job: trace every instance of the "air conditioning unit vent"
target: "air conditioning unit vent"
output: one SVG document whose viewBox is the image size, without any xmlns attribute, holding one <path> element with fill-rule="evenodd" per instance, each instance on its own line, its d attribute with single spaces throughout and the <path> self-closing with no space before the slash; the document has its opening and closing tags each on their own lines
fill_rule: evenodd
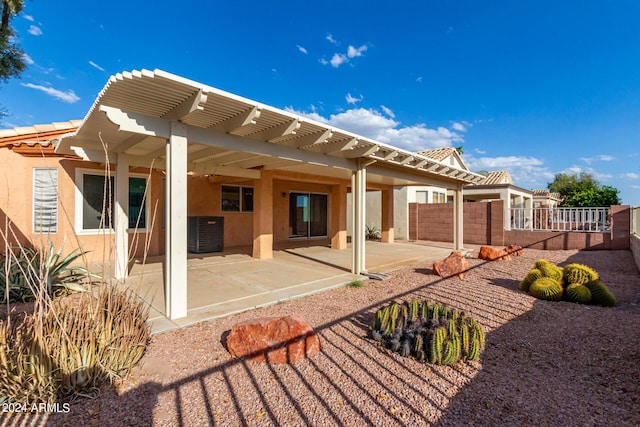
<svg viewBox="0 0 640 427">
<path fill-rule="evenodd" d="M 214 216 L 190 216 L 188 219 L 188 248 L 189 252 L 196 253 L 221 252 L 224 247 L 224 217 Z"/>
</svg>

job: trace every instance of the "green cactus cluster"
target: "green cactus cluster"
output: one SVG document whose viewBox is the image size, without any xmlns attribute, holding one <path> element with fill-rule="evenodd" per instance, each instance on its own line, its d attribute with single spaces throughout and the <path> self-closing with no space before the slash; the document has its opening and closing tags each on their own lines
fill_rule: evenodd
<svg viewBox="0 0 640 427">
<path fill-rule="evenodd" d="M 519 289 L 541 299 L 555 301 L 563 300 L 583 304 L 589 304 L 610 307 L 616 304 L 615 297 L 607 287 L 600 281 L 598 273 L 593 269 L 585 265 L 574 263 L 566 265 L 564 268 L 556 265 L 546 260 L 541 259 L 536 261 L 533 268 L 520 283 Z"/>
<path fill-rule="evenodd" d="M 394 302 L 376 311 L 371 329 L 371 337 L 378 342 L 381 349 L 397 353 L 404 357 L 411 357 L 420 362 L 443 365 L 451 365 L 460 362 L 476 360 L 485 347 L 485 336 L 484 329 L 475 320 L 464 313 L 441 304 L 414 299 L 401 303 Z"/>
</svg>

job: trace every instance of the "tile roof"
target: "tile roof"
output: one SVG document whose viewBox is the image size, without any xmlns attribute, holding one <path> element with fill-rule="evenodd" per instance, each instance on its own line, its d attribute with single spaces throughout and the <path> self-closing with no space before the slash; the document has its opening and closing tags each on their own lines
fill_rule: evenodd
<svg viewBox="0 0 640 427">
<path fill-rule="evenodd" d="M 421 151 L 417 152 L 417 154 L 434 159 L 434 160 L 441 161 L 445 159 L 458 150 L 452 147 L 443 147 L 434 149 Z"/>
<path fill-rule="evenodd" d="M 49 145 L 54 138 L 76 130 L 82 121 L 80 120 L 74 120 L 65 122 L 56 122 L 49 124 L 45 124 L 22 127 L 16 127 L 8 129 L 0 129 L 0 145 L 10 145 L 14 146 L 22 144 L 33 145 L 38 144 L 45 146 Z"/>
<path fill-rule="evenodd" d="M 507 184 L 513 184 L 513 181 L 508 171 L 504 170 L 500 171 L 495 171 L 489 172 L 487 176 L 479 185 L 484 185 Z"/>
<path fill-rule="evenodd" d="M 63 135 L 76 130 L 82 121 L 80 120 L 71 120 L 71 121 L 22 127 L 17 127 L 6 129 L 0 129 L 0 147 L 6 147 L 20 154 L 27 156 L 54 155 L 54 146 L 59 137 Z M 65 158 L 71 156 L 61 156 Z"/>
<path fill-rule="evenodd" d="M 562 198 L 559 192 L 550 192 L 549 190 L 545 189 L 534 189 L 536 190 L 532 190 L 534 198 L 535 197 L 543 197 L 560 201 Z"/>
</svg>

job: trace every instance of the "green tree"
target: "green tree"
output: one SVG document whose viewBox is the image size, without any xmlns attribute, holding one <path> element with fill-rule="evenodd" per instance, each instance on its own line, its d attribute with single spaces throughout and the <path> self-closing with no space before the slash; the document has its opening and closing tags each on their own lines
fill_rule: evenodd
<svg viewBox="0 0 640 427">
<path fill-rule="evenodd" d="M 592 188 L 574 193 L 566 202 L 567 205 L 573 207 L 607 207 L 620 204 L 620 201 L 618 196 L 619 190 L 609 186 L 604 186 L 596 188 Z"/>
<path fill-rule="evenodd" d="M 552 192 L 556 192 L 560 194 L 563 201 L 561 205 L 567 207 L 605 207 L 621 204 L 618 196 L 619 190 L 610 186 L 601 186 L 592 174 L 582 172 L 579 174 L 570 174 L 560 173 L 555 175 L 554 181 L 548 184 L 548 189 Z"/>
<path fill-rule="evenodd" d="M 0 24 L 0 82 L 6 82 L 9 78 L 18 76 L 25 69 L 26 65 L 24 61 L 24 52 L 17 42 L 11 23 L 11 19 L 22 11 L 24 4 L 23 0 L 2 0 L 2 16 Z"/>
</svg>

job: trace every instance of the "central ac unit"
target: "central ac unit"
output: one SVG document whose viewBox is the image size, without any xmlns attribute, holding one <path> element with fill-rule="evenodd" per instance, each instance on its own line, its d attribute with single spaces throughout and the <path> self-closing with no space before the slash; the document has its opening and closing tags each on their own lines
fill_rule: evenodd
<svg viewBox="0 0 640 427">
<path fill-rule="evenodd" d="M 188 248 L 189 252 L 197 253 L 218 252 L 223 251 L 224 245 L 224 217 L 214 216 L 190 216 L 188 219 Z"/>
</svg>

